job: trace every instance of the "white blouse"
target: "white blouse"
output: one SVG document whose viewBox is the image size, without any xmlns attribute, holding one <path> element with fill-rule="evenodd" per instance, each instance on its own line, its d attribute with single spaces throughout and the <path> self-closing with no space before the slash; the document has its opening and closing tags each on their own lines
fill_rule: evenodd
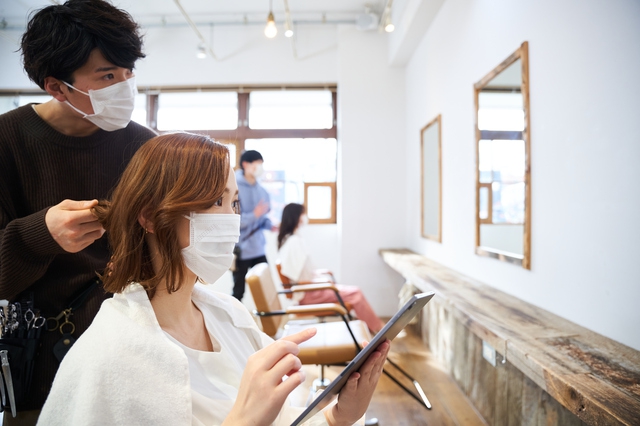
<svg viewBox="0 0 640 426">
<path fill-rule="evenodd" d="M 313 278 L 313 272 L 315 268 L 308 253 L 303 240 L 298 234 L 294 233 L 287 237 L 283 245 L 279 250 L 278 254 L 281 264 L 281 273 L 295 282 L 306 281 L 311 281 Z"/>
<path fill-rule="evenodd" d="M 191 383 L 192 407 L 192 426 L 219 425 L 227 417 L 232 408 L 237 396 L 242 376 L 248 357 L 253 354 L 255 350 L 243 330 L 232 326 L 230 318 L 224 311 L 208 309 L 196 300 L 194 302 L 203 315 L 205 324 L 214 348 L 213 352 L 195 350 L 184 345 L 165 332 L 166 336 L 183 350 L 188 360 Z M 305 408 L 290 406 L 288 399 L 274 425 L 288 425 L 300 415 Z M 327 425 L 323 413 L 318 413 L 306 425 Z"/>
</svg>

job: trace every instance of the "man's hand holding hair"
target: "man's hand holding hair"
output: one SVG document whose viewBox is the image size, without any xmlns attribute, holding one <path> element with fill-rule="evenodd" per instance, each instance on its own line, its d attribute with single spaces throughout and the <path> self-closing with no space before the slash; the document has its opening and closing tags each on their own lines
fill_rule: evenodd
<svg viewBox="0 0 640 426">
<path fill-rule="evenodd" d="M 105 230 L 91 211 L 91 209 L 98 204 L 98 200 L 83 201 L 65 200 L 60 203 L 50 208 L 45 215 L 45 223 L 54 240 L 66 251 L 70 253 L 76 253 L 84 249 L 98 239 L 104 234 Z"/>
</svg>

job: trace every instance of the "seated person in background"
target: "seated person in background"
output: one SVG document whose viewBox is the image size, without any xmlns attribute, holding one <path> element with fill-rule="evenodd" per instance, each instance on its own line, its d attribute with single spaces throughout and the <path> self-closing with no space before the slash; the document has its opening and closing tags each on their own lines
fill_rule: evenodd
<svg viewBox="0 0 640 426">
<path fill-rule="evenodd" d="M 307 222 L 304 205 L 291 203 L 284 207 L 278 238 L 278 252 L 281 268 L 280 273 L 297 284 L 319 282 L 326 282 L 328 273 L 330 281 L 334 281 L 331 273 L 324 270 L 315 269 L 301 237 L 295 232 Z M 381 330 L 383 324 L 373 310 L 360 289 L 356 286 L 336 285 L 342 299 L 353 307 L 359 319 L 363 320 L 374 334 Z M 327 289 L 323 290 L 305 292 L 303 298 L 298 302 L 302 304 L 334 303 L 338 300 L 334 291 Z"/>
<path fill-rule="evenodd" d="M 116 294 L 103 303 L 92 324 L 69 351 L 61 364 L 39 419 L 41 425 L 245 425 L 288 424 L 304 410 L 289 406 L 287 399 L 289 393 L 304 381 L 297 345 L 313 337 L 315 329 L 306 330 L 275 342 L 259 330 L 245 307 L 232 296 L 215 292 L 203 284 L 217 281 L 230 266 L 234 244 L 238 241 L 240 222 L 237 186 L 226 147 L 204 136 L 176 133 L 156 137 L 144 144 L 132 158 L 113 194 L 111 202 L 103 201 L 92 210 L 107 232 L 114 255 L 103 277 L 105 289 Z M 345 425 L 354 423 L 364 414 L 379 378 L 390 345 L 387 340 L 367 361 L 359 372 L 353 374 L 339 396 L 337 404 L 316 415 L 311 424 Z"/>
</svg>

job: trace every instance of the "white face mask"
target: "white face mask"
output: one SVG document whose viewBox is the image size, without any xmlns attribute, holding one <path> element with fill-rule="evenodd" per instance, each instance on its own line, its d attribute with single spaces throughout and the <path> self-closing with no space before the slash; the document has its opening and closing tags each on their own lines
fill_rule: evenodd
<svg viewBox="0 0 640 426">
<path fill-rule="evenodd" d="M 137 93 L 137 89 L 134 76 L 126 80 L 98 90 L 90 90 L 86 93 L 67 83 L 64 84 L 89 97 L 95 114 L 87 114 L 75 107 L 69 101 L 64 102 L 79 113 L 83 114 L 83 117 L 105 131 L 112 131 L 124 128 L 128 125 L 131 120 L 131 116 L 134 109 L 135 97 Z"/>
<path fill-rule="evenodd" d="M 185 265 L 203 281 L 210 284 L 218 280 L 231 266 L 233 259 L 233 249 L 239 238 L 240 232 L 240 214 L 202 214 L 193 212 L 185 218 L 190 219 L 190 245 L 182 250 Z"/>
<path fill-rule="evenodd" d="M 259 178 L 263 173 L 264 172 L 263 165 L 260 163 L 258 163 L 255 168 L 253 174 L 255 178 Z"/>
</svg>

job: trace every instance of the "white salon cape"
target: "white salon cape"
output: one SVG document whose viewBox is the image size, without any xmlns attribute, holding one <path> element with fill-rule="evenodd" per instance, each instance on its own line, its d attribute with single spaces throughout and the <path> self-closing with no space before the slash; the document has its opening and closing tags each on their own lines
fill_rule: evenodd
<svg viewBox="0 0 640 426">
<path fill-rule="evenodd" d="M 231 410 L 236 398 L 241 377 L 249 355 L 274 341 L 259 330 L 250 314 L 242 304 L 231 296 L 215 292 L 200 283 L 194 287 L 192 299 L 202 312 L 216 352 L 203 352 L 184 347 L 160 328 L 146 292 L 139 284 L 132 284 L 123 292 L 104 302 L 90 327 L 76 342 L 61 364 L 38 421 L 38 425 L 152 425 L 157 426 L 196 425 L 220 425 Z M 289 425 L 304 409 L 290 406 L 287 400 L 274 425 Z M 326 425 L 324 415 L 320 411 L 306 425 Z"/>
</svg>

